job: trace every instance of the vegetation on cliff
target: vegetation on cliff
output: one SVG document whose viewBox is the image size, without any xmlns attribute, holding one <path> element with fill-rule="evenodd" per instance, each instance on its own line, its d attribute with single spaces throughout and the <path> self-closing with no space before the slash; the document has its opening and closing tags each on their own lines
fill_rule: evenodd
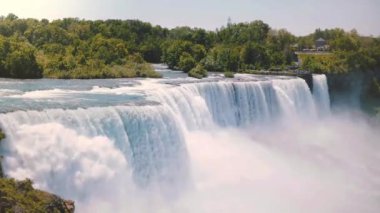
<svg viewBox="0 0 380 213">
<path fill-rule="evenodd" d="M 66 201 L 59 197 L 55 195 L 49 193 L 34 189 L 32 186 L 31 180 L 27 179 L 23 181 L 17 181 L 13 179 L 0 178 L 0 212 L 51 212 L 70 213 L 74 212 L 75 207 L 73 201 Z"/>
<path fill-rule="evenodd" d="M 0 130 L 0 143 L 2 139 L 3 140 L 5 138 L 5 134 L 3 133 L 1 129 Z"/>
<path fill-rule="evenodd" d="M 75 209 L 74 202 L 69 200 L 65 200 L 55 195 L 39 190 L 34 189 L 32 185 L 32 181 L 28 179 L 21 181 L 16 180 L 11 178 L 5 178 L 3 173 L 1 161 L 3 156 L 0 156 L 0 213 L 15 212 L 46 212 L 73 213 Z M 0 143 L 5 137 L 5 135 L 0 128 Z"/>
</svg>

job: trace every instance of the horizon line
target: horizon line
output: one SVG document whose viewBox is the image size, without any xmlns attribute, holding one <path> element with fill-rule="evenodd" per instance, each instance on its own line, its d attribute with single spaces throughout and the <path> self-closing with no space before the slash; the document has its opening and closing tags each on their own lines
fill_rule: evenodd
<svg viewBox="0 0 380 213">
<path fill-rule="evenodd" d="M 212 32 L 216 32 L 224 27 L 228 27 L 228 22 L 230 21 L 230 17 L 227 17 L 226 24 L 219 27 L 214 27 L 214 29 L 210 29 L 206 27 L 186 25 L 164 26 L 164 24 L 160 24 L 138 18 L 95 18 L 97 19 L 79 17 L 71 16 L 56 18 L 45 18 L 25 17 L 21 17 L 14 13 L 11 12 L 6 15 L 0 14 L 0 18 L 5 18 L 11 14 L 15 15 L 19 19 L 23 19 L 25 20 L 30 19 L 39 20 L 37 21 L 48 20 L 50 24 L 52 22 L 67 19 L 75 19 L 79 21 L 106 21 L 110 20 L 129 21 L 139 21 L 150 24 L 154 27 L 159 27 L 166 28 L 170 30 L 178 28 L 187 27 L 193 29 L 202 29 L 206 31 Z M 292 32 L 285 27 L 276 28 L 272 27 L 269 23 L 261 19 L 252 19 L 254 20 L 247 21 L 231 22 L 231 24 L 246 24 L 251 23 L 257 21 L 261 21 L 269 26 L 271 30 L 285 30 L 293 35 L 297 37 L 304 37 L 309 36 L 319 29 L 321 30 L 325 30 L 340 29 L 347 33 L 354 30 L 357 31 L 358 35 L 362 37 L 380 38 L 380 33 L 379 35 L 367 34 L 362 34 L 358 31 L 356 27 L 351 29 L 347 29 L 340 27 L 325 28 L 319 27 L 315 28 L 313 32 L 310 32 L 306 34 L 296 34 Z"/>
</svg>

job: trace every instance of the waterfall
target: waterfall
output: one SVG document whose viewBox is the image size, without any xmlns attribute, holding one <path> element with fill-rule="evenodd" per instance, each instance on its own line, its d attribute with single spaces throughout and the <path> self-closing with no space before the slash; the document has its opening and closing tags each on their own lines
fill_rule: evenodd
<svg viewBox="0 0 380 213">
<path fill-rule="evenodd" d="M 320 113 L 320 114 L 325 115 L 329 113 L 330 113 L 330 100 L 327 82 L 326 76 L 324 75 L 313 75 L 313 96 L 317 106 Z"/>
<path fill-rule="evenodd" d="M 282 117 L 291 117 L 315 116 L 316 112 L 312 95 L 307 85 L 304 80 L 297 78 L 291 78 L 286 80 L 256 81 L 247 81 L 243 82 L 233 81 L 211 82 L 185 84 L 169 89 L 161 90 L 152 95 L 152 99 L 165 105 L 175 113 L 189 129 L 199 129 L 216 125 L 224 127 L 235 127 L 253 125 L 258 125 L 278 119 Z"/>
<path fill-rule="evenodd" d="M 166 109 L 161 106 L 121 106 L 117 107 L 94 108 L 71 110 L 63 110 L 59 109 L 38 111 L 21 111 L 4 114 L 0 114 L 1 125 L 7 135 L 7 139 L 4 145 L 4 153 L 5 157 L 4 168 L 8 176 L 20 178 L 31 178 L 40 187 L 69 197 L 74 190 L 78 194 L 84 193 L 83 187 L 89 187 L 95 182 L 111 179 L 116 177 L 125 171 L 131 170 L 136 183 L 143 187 L 147 186 L 151 183 L 157 183 L 161 185 L 186 182 L 187 175 L 187 159 L 184 138 L 173 115 Z M 87 151 L 86 147 L 91 147 Z"/>
<path fill-rule="evenodd" d="M 91 212 L 96 208 L 101 212 L 212 212 L 224 211 L 251 212 L 267 212 L 274 209 L 288 209 L 290 213 L 310 211 L 309 206 L 314 206 L 316 212 L 334 212 L 331 210 L 363 210 L 367 205 L 370 210 L 378 205 L 371 196 L 365 197 L 357 196 L 357 185 L 362 190 L 372 189 L 379 181 L 372 179 L 372 171 L 378 172 L 371 162 L 378 162 L 367 147 L 357 146 L 354 156 L 341 142 L 349 139 L 335 137 L 335 124 L 326 129 L 318 123 L 319 115 L 328 115 L 330 107 L 326 77 L 322 75 L 313 75 L 314 90 L 312 94 L 304 79 L 289 77 L 280 78 L 270 77 L 263 79 L 242 77 L 232 79 L 208 79 L 204 81 L 185 81 L 166 84 L 160 83 L 145 93 L 134 93 L 135 97 L 127 96 L 132 88 L 122 87 L 103 91 L 101 96 L 96 96 L 97 91 L 91 91 L 91 100 L 85 106 L 61 108 L 43 108 L 46 96 L 40 96 L 44 91 L 32 91 L 39 106 L 17 111 L 0 113 L 0 127 L 8 136 L 2 143 L 3 167 L 7 176 L 20 179 L 31 178 L 37 188 L 47 190 L 75 201 L 80 212 Z M 347 202 L 356 199 L 365 206 L 349 206 Z M 81 94 L 78 100 L 85 99 L 90 92 L 75 91 Z M 353 128 L 350 132 L 359 131 L 357 135 L 369 135 L 373 134 Z M 65 100 L 69 100 L 66 95 L 68 87 L 58 93 Z M 119 104 L 126 100 L 138 100 L 138 104 Z M 348 163 L 351 158 L 359 163 L 351 167 Z M 302 198 L 305 206 L 299 205 L 297 201 Z M 315 200 L 318 193 L 327 195 Z M 97 108 L 91 105 L 102 101 Z M 347 177 L 346 182 L 341 182 L 341 177 Z M 115 96 L 106 97 L 115 90 Z M 336 198 L 348 195 L 346 200 Z M 316 188 L 308 190 L 309 185 Z M 108 101 L 114 103 L 107 106 Z"/>
<path fill-rule="evenodd" d="M 78 172 L 87 175 L 84 166 L 78 166 L 87 161 L 94 163 L 101 153 L 89 153 L 91 159 L 78 157 L 75 149 L 82 143 L 90 143 L 90 141 L 103 141 L 101 146 L 108 143 L 107 148 L 118 158 L 123 157 L 119 164 L 107 164 L 112 159 L 106 159 L 98 165 L 109 170 L 130 170 L 136 183 L 141 186 L 146 186 L 151 183 L 174 182 L 184 182 L 188 176 L 186 144 L 184 137 L 184 132 L 217 127 L 246 127 L 252 125 L 261 125 L 272 122 L 277 119 L 290 116 L 315 115 L 315 110 L 311 94 L 305 82 L 297 77 L 285 80 L 251 81 L 226 81 L 191 83 L 184 83 L 174 87 L 160 89 L 150 95 L 148 99 L 159 103 L 157 105 L 96 107 L 73 109 L 50 109 L 37 111 L 31 110 L 0 114 L 0 124 L 8 136 L 4 148 L 4 169 L 9 176 L 20 178 L 32 178 L 38 186 L 65 195 L 69 195 L 65 188 L 57 188 L 56 178 L 67 177 L 64 185 L 69 185 L 76 182 Z M 58 169 L 47 163 L 52 158 L 58 161 L 61 154 L 57 154 L 62 147 L 74 156 L 64 157 L 67 162 Z M 44 149 L 51 150 L 53 154 L 41 157 L 38 153 L 43 153 Z M 41 148 L 33 153 L 24 150 L 26 146 L 31 150 Z M 38 165 L 42 159 L 44 167 L 40 171 Z M 123 164 L 123 159 L 127 165 L 122 168 L 113 168 Z M 77 159 L 71 162 L 67 157 L 72 157 Z M 36 148 L 30 147 L 37 144 Z"/>
</svg>

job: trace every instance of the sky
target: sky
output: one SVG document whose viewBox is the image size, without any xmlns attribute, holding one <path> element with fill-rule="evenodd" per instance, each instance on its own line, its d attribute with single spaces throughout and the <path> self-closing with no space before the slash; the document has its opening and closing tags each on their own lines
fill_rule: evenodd
<svg viewBox="0 0 380 213">
<path fill-rule="evenodd" d="M 348 30 L 355 29 L 362 35 L 380 36 L 380 0 L 202 0 L 80 0 L 0 0 L 0 15 L 15 14 L 21 18 L 35 18 L 39 19 L 46 18 L 51 20 L 69 17 L 76 17 L 82 19 L 137 19 L 170 28 L 181 26 L 201 27 L 210 30 L 214 30 L 226 24 L 229 16 L 233 23 L 257 20 L 262 20 L 267 23 L 273 28 L 277 29 L 284 28 L 296 35 L 305 35 L 313 32 L 317 28 L 325 29 L 338 27 Z"/>
</svg>

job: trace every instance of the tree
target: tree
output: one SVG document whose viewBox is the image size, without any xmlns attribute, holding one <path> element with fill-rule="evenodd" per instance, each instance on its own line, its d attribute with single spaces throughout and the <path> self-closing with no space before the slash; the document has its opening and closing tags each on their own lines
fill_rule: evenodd
<svg viewBox="0 0 380 213">
<path fill-rule="evenodd" d="M 194 58 L 197 62 L 199 62 L 206 56 L 207 52 L 204 46 L 199 44 L 195 44 L 197 45 L 192 46 L 191 51 Z"/>
<path fill-rule="evenodd" d="M 94 58 L 104 61 L 105 64 L 110 64 L 112 63 L 121 64 L 123 59 L 126 57 L 127 53 L 126 47 L 125 43 L 121 40 L 112 38 L 113 39 L 107 39 L 102 36 L 102 35 L 99 34 L 96 36 L 90 41 L 91 55 Z"/>
<path fill-rule="evenodd" d="M 168 64 L 169 68 L 173 69 L 178 68 L 178 66 L 180 59 L 181 55 L 186 52 L 187 53 L 191 54 L 192 52 L 192 48 L 193 44 L 191 42 L 187 41 L 179 40 L 177 40 L 173 42 L 169 42 L 165 44 L 164 43 L 163 60 L 164 62 Z"/>
<path fill-rule="evenodd" d="M 143 56 L 146 61 L 153 63 L 159 63 L 161 60 L 162 54 L 162 50 L 160 47 L 160 46 L 159 42 L 149 41 L 147 41 L 147 42 L 141 45 L 139 50 Z"/>
<path fill-rule="evenodd" d="M 217 32 L 217 36 L 221 43 L 228 44 L 243 44 L 247 42 L 249 42 L 264 43 L 270 29 L 269 25 L 261 21 L 253 21 L 255 22 L 246 23 L 232 24 L 226 28 L 222 28 Z"/>
<path fill-rule="evenodd" d="M 230 48 L 226 46 L 217 46 L 219 47 L 214 47 L 209 53 L 205 61 L 205 66 L 207 70 L 218 71 L 231 71 L 236 72 L 239 70 L 240 56 L 240 51 L 236 48 Z"/>
<path fill-rule="evenodd" d="M 18 19 L 18 16 L 14 15 L 16 14 L 10 13 L 9 13 L 5 19 L 9 21 L 13 21 Z"/>
<path fill-rule="evenodd" d="M 360 45 L 359 46 L 359 41 L 357 40 L 353 37 L 349 35 L 345 35 L 343 36 L 331 41 L 330 43 L 331 49 L 335 50 L 348 51 L 356 51 L 359 49 Z"/>
<path fill-rule="evenodd" d="M 206 69 L 205 69 L 203 65 L 199 64 L 195 67 L 196 68 L 191 69 L 189 73 L 187 74 L 191 77 L 197 78 L 200 79 L 204 77 L 207 77 L 208 74 Z"/>
<path fill-rule="evenodd" d="M 187 73 L 188 72 L 195 67 L 196 63 L 196 62 L 192 56 L 189 53 L 185 52 L 181 55 L 179 63 L 179 69 Z"/>
<path fill-rule="evenodd" d="M 35 56 L 35 50 L 33 47 L 26 43 L 18 41 L 15 41 L 3 38 L 0 38 L 0 54 L 2 59 L 4 59 L 0 61 L 0 77 L 25 78 L 38 78 L 42 77 L 42 69 L 37 63 Z"/>
</svg>

